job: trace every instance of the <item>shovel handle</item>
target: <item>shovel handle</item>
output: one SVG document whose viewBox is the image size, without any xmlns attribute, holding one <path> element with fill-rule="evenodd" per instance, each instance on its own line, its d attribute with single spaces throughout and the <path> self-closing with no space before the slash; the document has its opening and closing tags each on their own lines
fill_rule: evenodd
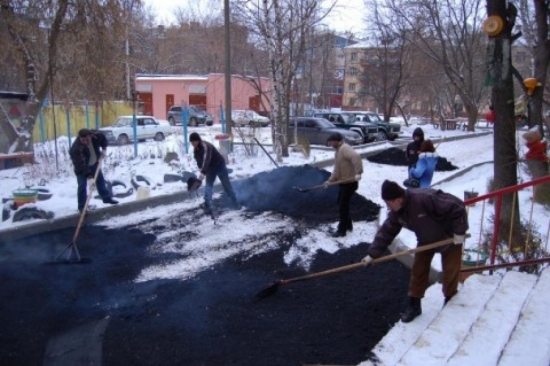
<svg viewBox="0 0 550 366">
<path fill-rule="evenodd" d="M 409 254 L 413 254 L 433 249 L 445 245 L 453 243 L 453 238 L 449 238 L 440 241 L 406 250 L 372 260 L 369 264 L 362 262 L 352 264 L 320 272 L 310 274 L 290 279 L 282 280 L 277 282 L 282 285 L 294 282 L 316 278 L 360 268 L 365 266 L 384 262 Z M 465 237 L 471 237 L 468 233 Z"/>
<path fill-rule="evenodd" d="M 305 188 L 301 188 L 295 187 L 298 191 L 303 192 L 310 192 L 308 191 L 319 189 L 324 187 L 324 184 L 321 184 L 316 186 Z M 334 185 L 347 183 L 351 183 L 355 181 L 355 179 L 348 179 L 346 180 L 340 180 L 338 181 L 328 182 L 329 187 L 330 186 Z"/>
</svg>

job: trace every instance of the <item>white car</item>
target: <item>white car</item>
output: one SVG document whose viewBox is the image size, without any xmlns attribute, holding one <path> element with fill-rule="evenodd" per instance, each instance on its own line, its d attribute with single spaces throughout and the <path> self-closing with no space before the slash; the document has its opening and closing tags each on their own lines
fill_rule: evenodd
<svg viewBox="0 0 550 366">
<path fill-rule="evenodd" d="M 153 139 L 157 141 L 161 141 L 165 139 L 166 136 L 172 133 L 172 129 L 170 125 L 161 123 L 153 116 L 148 116 L 140 115 L 136 117 L 136 132 L 138 141 L 143 141 L 147 139 Z M 133 120 L 133 116 L 120 116 L 113 125 L 98 129 L 103 132 L 110 143 L 126 144 L 133 140 L 134 135 Z"/>
<path fill-rule="evenodd" d="M 232 110 L 232 126 L 240 126 L 261 127 L 265 127 L 269 125 L 270 121 L 268 118 L 260 115 L 256 112 L 252 110 Z"/>
</svg>

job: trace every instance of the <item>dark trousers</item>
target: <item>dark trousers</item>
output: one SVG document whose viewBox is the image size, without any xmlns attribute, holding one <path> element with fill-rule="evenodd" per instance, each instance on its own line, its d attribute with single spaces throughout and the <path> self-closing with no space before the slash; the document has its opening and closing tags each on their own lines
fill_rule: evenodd
<svg viewBox="0 0 550 366">
<path fill-rule="evenodd" d="M 212 202 L 213 190 L 213 185 L 215 181 L 216 177 L 218 177 L 226 193 L 230 198 L 234 204 L 237 204 L 237 199 L 230 182 L 228 173 L 227 168 L 225 164 L 221 164 L 217 169 L 208 172 L 205 177 L 205 193 L 204 198 L 206 207 L 211 207 Z"/>
<path fill-rule="evenodd" d="M 78 204 L 78 209 L 80 210 L 84 208 L 87 197 L 87 176 L 80 174 L 76 174 L 78 186 L 77 192 Z M 110 193 L 107 189 L 105 183 L 104 177 L 101 170 L 100 170 L 97 176 L 96 185 L 99 195 L 104 199 L 110 198 Z M 97 163 L 90 167 L 90 170 L 94 175 L 98 165 Z"/>
<path fill-rule="evenodd" d="M 339 188 L 340 186 L 338 198 L 339 212 L 339 217 L 338 232 L 345 233 L 348 229 L 352 229 L 352 222 L 350 214 L 350 202 L 353 195 L 358 188 L 358 182 L 352 182 L 354 183 L 340 184 Z"/>
<path fill-rule="evenodd" d="M 459 277 L 462 261 L 462 245 L 458 245 L 450 244 L 441 252 L 443 277 L 442 280 L 442 292 L 446 298 L 450 298 L 456 294 L 459 281 Z M 422 298 L 429 284 L 429 278 L 431 262 L 436 251 L 434 250 L 428 250 L 428 251 L 416 253 L 414 257 L 414 261 L 411 273 L 408 295 L 412 297 Z"/>
</svg>

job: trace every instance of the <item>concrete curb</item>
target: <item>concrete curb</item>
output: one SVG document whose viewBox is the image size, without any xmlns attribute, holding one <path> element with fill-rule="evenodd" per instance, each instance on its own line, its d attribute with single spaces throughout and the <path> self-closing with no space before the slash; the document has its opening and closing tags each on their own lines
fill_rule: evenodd
<svg viewBox="0 0 550 366">
<path fill-rule="evenodd" d="M 185 191 L 175 193 L 155 196 L 142 200 L 129 202 L 102 208 L 89 212 L 84 221 L 84 225 L 88 225 L 119 215 L 126 215 L 162 205 L 171 204 L 186 200 L 189 196 L 189 193 Z M 76 213 L 70 215 L 43 221 L 39 221 L 20 225 L 8 229 L 0 230 L 0 241 L 5 242 L 52 231 L 75 227 L 78 222 L 80 214 Z M 458 136 L 444 139 L 450 141 L 471 138 L 485 135 L 493 132 L 485 132 Z M 381 145 L 379 149 L 360 154 L 364 158 L 378 154 L 383 149 L 382 147 L 386 142 L 369 143 L 369 146 Z M 325 168 L 334 165 L 334 159 L 330 159 L 310 164 L 319 168 Z M 218 192 L 222 190 L 221 184 L 217 183 L 214 187 L 214 192 Z"/>
</svg>

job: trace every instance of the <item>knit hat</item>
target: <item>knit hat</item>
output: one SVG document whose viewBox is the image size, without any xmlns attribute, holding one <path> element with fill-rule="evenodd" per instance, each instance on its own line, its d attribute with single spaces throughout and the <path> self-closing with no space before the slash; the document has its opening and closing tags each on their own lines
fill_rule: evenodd
<svg viewBox="0 0 550 366">
<path fill-rule="evenodd" d="M 393 181 L 385 180 L 382 185 L 381 191 L 381 195 L 383 199 L 383 200 L 387 201 L 403 197 L 405 192 L 406 191 L 395 182 Z"/>
<path fill-rule="evenodd" d="M 191 132 L 189 139 L 191 142 L 196 141 L 201 141 L 201 138 L 199 134 L 195 132 L 193 132 L 192 134 Z"/>
<path fill-rule="evenodd" d="M 92 134 L 92 131 L 88 130 L 90 129 L 83 128 L 81 129 L 80 129 L 78 133 L 78 137 L 82 138 Z"/>
</svg>

